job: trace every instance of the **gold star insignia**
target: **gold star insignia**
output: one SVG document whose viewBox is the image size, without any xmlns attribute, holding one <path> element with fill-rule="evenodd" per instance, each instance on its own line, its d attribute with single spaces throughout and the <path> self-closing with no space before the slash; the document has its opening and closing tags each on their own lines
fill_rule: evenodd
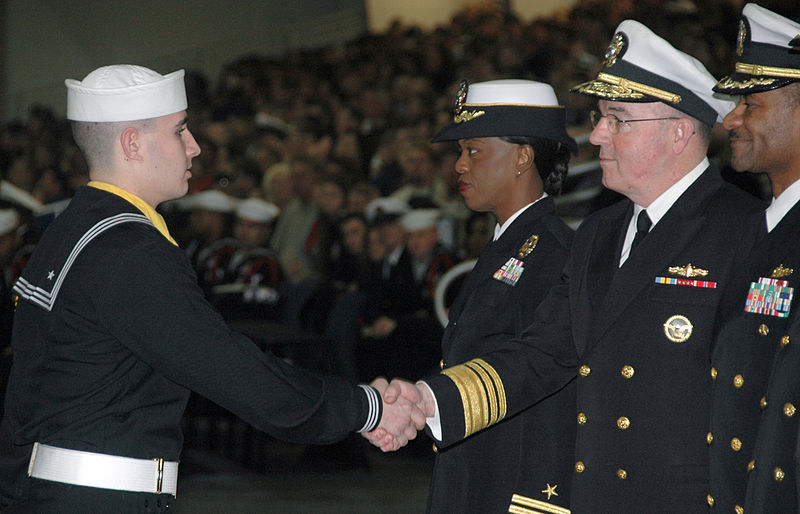
<svg viewBox="0 0 800 514">
<path fill-rule="evenodd" d="M 547 499 L 550 500 L 552 495 L 553 496 L 558 496 L 558 494 L 556 491 L 557 485 L 555 485 L 551 486 L 548 482 L 547 485 L 546 489 L 545 489 L 541 491 L 542 493 L 547 495 Z"/>
</svg>

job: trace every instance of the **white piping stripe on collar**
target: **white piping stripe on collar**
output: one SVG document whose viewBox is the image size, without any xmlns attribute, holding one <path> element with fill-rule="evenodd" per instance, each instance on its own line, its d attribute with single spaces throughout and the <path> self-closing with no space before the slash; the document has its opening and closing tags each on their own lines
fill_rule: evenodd
<svg viewBox="0 0 800 514">
<path fill-rule="evenodd" d="M 72 249 L 50 292 L 29 282 L 24 277 L 20 276 L 13 289 L 23 298 L 32 302 L 51 312 L 51 310 L 61 286 L 72 265 L 81 251 L 95 238 L 107 230 L 122 223 L 135 222 L 154 225 L 147 217 L 141 214 L 123 213 L 100 220 L 84 234 Z"/>
</svg>

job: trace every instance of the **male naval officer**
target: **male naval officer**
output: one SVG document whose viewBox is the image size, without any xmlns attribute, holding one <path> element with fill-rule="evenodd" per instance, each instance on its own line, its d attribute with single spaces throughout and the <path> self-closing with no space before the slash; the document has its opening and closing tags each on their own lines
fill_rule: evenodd
<svg viewBox="0 0 800 514">
<path fill-rule="evenodd" d="M 763 235 L 750 258 L 750 265 L 742 270 L 739 288 L 730 295 L 730 314 L 726 318 L 716 344 L 712 364 L 713 389 L 711 427 L 707 438 L 711 453 L 711 480 L 708 502 L 716 512 L 798 512 L 797 452 L 800 387 L 798 372 L 800 365 L 800 323 L 794 298 L 800 271 L 800 88 L 800 24 L 750 2 L 743 8 L 737 41 L 738 59 L 733 73 L 719 81 L 714 90 L 740 96 L 738 106 L 726 116 L 723 125 L 729 132 L 732 166 L 738 171 L 749 171 L 766 174 L 771 184 L 773 201 L 757 221 Z"/>
<path fill-rule="evenodd" d="M 253 342 L 231 331 L 204 298 L 186 254 L 176 244 L 155 207 L 187 193 L 191 162 L 201 151 L 187 126 L 187 104 L 182 69 L 164 76 L 141 66 L 115 65 L 96 69 L 81 81 L 67 80 L 67 116 L 71 121 L 75 140 L 88 161 L 91 182 L 78 190 L 65 211 L 49 227 L 13 290 L 18 296 L 12 339 L 14 357 L 0 436 L 0 508 L 5 512 L 165 512 L 175 495 L 182 442 L 181 418 L 192 389 L 272 435 L 286 440 L 323 443 L 344 439 L 352 431 L 369 431 L 382 424 L 395 434 L 400 445 L 425 423 L 420 411 L 417 424 L 411 421 L 412 405 L 382 409 L 377 389 L 303 371 L 259 350 Z"/>
<path fill-rule="evenodd" d="M 707 436 L 711 393 L 710 361 L 718 306 L 732 271 L 742 267 L 757 232 L 753 217 L 760 215 L 762 205 L 756 198 L 724 182 L 706 156 L 712 127 L 734 108 L 734 103 L 711 94 L 716 81 L 699 61 L 678 50 L 637 21 L 625 20 L 619 25 L 605 56 L 604 67 L 595 79 L 572 90 L 599 99 L 590 141 L 598 147 L 604 185 L 628 198 L 590 215 L 576 232 L 564 271 L 564 282 L 553 287 L 537 311 L 535 320 L 513 350 L 510 344 L 426 380 L 430 389 L 396 381 L 383 396 L 388 402 L 400 394 L 410 399 L 422 397 L 420 405 L 430 417 L 438 404 L 444 444 L 464 438 L 465 419 L 484 427 L 510 416 L 563 386 L 577 374 L 576 448 L 570 507 L 575 512 L 706 512 L 709 481 Z"/>
</svg>

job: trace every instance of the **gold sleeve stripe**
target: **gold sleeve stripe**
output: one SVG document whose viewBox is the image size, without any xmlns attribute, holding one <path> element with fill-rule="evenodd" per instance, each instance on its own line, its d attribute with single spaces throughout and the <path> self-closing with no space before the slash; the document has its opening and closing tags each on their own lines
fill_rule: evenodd
<svg viewBox="0 0 800 514">
<path fill-rule="evenodd" d="M 475 359 L 467 364 L 473 367 L 479 367 L 491 379 L 491 383 L 495 386 L 495 395 L 490 395 L 491 400 L 495 402 L 494 404 L 497 410 L 497 418 L 494 422 L 500 421 L 506 416 L 507 410 L 507 400 L 505 391 L 501 377 L 494 368 L 482 359 Z"/>
<path fill-rule="evenodd" d="M 673 93 L 640 83 L 605 73 L 599 73 L 597 79 L 607 83 L 629 89 L 675 104 L 681 102 L 681 96 Z"/>
<path fill-rule="evenodd" d="M 742 73 L 746 73 L 752 75 L 760 76 L 764 75 L 800 79 L 800 69 L 772 67 L 738 62 L 735 65 L 735 71 Z"/>
<path fill-rule="evenodd" d="M 464 364 L 441 371 L 453 381 L 460 393 L 464 410 L 465 431 L 464 438 L 489 426 L 503 419 L 507 411 L 506 397 L 504 388 L 499 375 L 494 368 L 482 359 L 475 359 Z"/>
<path fill-rule="evenodd" d="M 572 513 L 569 509 L 543 501 L 537 500 L 517 494 L 514 494 L 512 498 L 512 505 L 509 506 L 508 513 L 521 514 L 539 513 L 558 514 L 568 514 Z M 514 505 L 514 503 L 518 504 L 520 505 Z"/>
</svg>

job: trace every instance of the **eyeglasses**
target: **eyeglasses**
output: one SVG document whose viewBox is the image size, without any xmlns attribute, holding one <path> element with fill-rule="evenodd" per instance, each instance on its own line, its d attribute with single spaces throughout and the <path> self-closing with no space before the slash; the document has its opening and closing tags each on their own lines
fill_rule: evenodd
<svg viewBox="0 0 800 514">
<path fill-rule="evenodd" d="M 644 119 L 622 120 L 613 114 L 606 114 L 604 115 L 598 111 L 592 110 L 590 113 L 590 120 L 593 128 L 599 124 L 601 119 L 605 118 L 607 123 L 608 130 L 613 134 L 617 134 L 623 131 L 627 130 L 627 124 L 634 122 L 669 120 L 681 119 L 678 117 L 667 117 Z"/>
</svg>

